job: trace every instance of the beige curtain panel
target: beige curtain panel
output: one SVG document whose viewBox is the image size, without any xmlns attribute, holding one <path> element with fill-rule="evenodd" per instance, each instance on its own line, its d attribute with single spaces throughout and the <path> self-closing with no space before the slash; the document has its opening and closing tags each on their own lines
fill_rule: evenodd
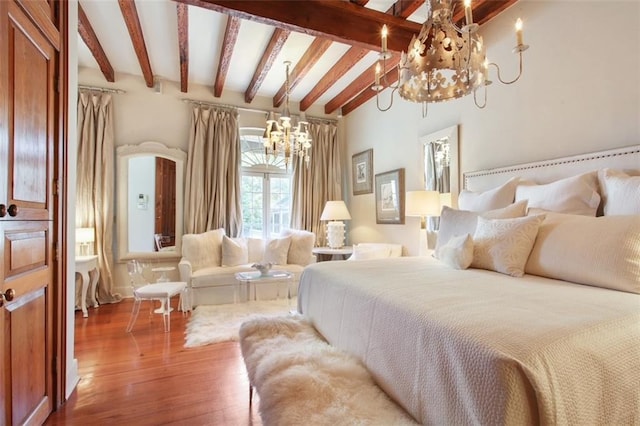
<svg viewBox="0 0 640 426">
<path fill-rule="evenodd" d="M 76 214 L 76 228 L 95 228 L 95 246 L 100 272 L 100 277 L 97 290 L 97 299 L 99 303 L 113 303 L 121 300 L 120 294 L 113 294 L 113 227 L 114 141 L 113 110 L 111 95 L 80 91 L 78 99 L 78 134 L 77 157 Z"/>
<path fill-rule="evenodd" d="M 309 119 L 309 129 L 312 140 L 311 161 L 308 168 L 304 163 L 294 162 L 292 213 L 291 228 L 308 230 L 316 234 L 316 246 L 327 246 L 325 232 L 320 219 L 324 206 L 328 200 L 342 200 L 342 189 L 341 185 L 342 177 L 342 157 L 337 134 L 337 124 L 333 122 L 319 121 Z"/>
<path fill-rule="evenodd" d="M 199 233 L 223 227 L 229 236 L 238 236 L 241 231 L 242 221 L 240 199 L 240 142 L 237 110 L 213 107 L 209 108 L 194 106 L 192 113 L 192 119 L 190 131 L 185 189 L 185 233 Z"/>
</svg>

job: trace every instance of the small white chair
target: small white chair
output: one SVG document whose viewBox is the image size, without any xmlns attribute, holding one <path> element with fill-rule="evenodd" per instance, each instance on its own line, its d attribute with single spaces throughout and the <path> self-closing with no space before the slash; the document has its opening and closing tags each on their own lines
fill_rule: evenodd
<svg viewBox="0 0 640 426">
<path fill-rule="evenodd" d="M 143 276 L 142 264 L 135 260 L 127 262 L 127 267 L 133 291 L 134 299 L 134 303 L 129 323 L 126 330 L 130 333 L 138 317 L 141 302 L 144 300 L 160 300 L 163 304 L 164 308 L 162 312 L 165 332 L 170 331 L 170 299 L 176 295 L 180 295 L 181 311 L 186 311 L 188 307 L 187 284 L 184 282 L 170 282 L 148 283 Z"/>
</svg>

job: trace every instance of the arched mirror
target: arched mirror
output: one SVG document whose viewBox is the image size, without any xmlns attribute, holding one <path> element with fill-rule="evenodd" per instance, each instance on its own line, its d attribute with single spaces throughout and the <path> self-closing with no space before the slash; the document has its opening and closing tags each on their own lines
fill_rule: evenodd
<svg viewBox="0 0 640 426">
<path fill-rule="evenodd" d="M 181 150 L 167 147 L 159 142 L 144 142 L 137 145 L 121 146 L 117 148 L 117 200 L 118 256 L 120 261 L 132 259 L 178 259 L 181 255 L 181 242 L 183 229 L 184 165 L 187 155 Z"/>
</svg>

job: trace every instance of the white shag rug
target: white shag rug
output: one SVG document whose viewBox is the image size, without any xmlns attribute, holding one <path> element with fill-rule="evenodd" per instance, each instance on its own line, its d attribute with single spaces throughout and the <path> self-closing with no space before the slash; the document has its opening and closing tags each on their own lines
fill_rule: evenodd
<svg viewBox="0 0 640 426">
<path fill-rule="evenodd" d="M 195 347 L 225 341 L 239 341 L 238 332 L 241 324 L 246 321 L 255 317 L 269 317 L 286 315 L 291 311 L 296 309 L 296 303 L 293 299 L 290 306 L 286 299 L 279 300 L 251 301 L 244 303 L 217 305 L 203 305 L 196 307 L 192 313 L 186 328 L 185 347 Z"/>
<path fill-rule="evenodd" d="M 250 381 L 260 396 L 259 410 L 263 424 L 269 426 L 381 425 L 417 425 L 415 421 L 378 387 L 367 370 L 357 358 L 330 345 L 318 334 L 311 324 L 297 314 L 284 317 L 254 319 L 244 323 L 240 330 L 240 345 Z"/>
</svg>

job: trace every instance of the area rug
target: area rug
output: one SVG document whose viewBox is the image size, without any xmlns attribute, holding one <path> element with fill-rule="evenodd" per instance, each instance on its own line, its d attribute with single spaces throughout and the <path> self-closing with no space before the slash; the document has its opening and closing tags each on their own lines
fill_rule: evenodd
<svg viewBox="0 0 640 426">
<path fill-rule="evenodd" d="M 286 299 L 279 300 L 257 301 L 236 304 L 214 305 L 200 305 L 192 313 L 186 328 L 185 347 L 196 347 L 224 341 L 237 341 L 239 337 L 238 333 L 241 323 L 256 317 L 270 317 L 286 315 L 292 310 L 296 310 L 295 301 L 291 301 L 291 307 Z"/>
<path fill-rule="evenodd" d="M 313 425 L 413 425 L 417 424 L 405 411 L 388 397 L 376 384 L 364 365 L 355 357 L 328 344 L 302 316 L 287 316 L 274 318 L 258 318 L 245 322 L 240 329 L 240 344 L 250 382 L 260 396 L 259 412 L 264 426 Z"/>
</svg>

